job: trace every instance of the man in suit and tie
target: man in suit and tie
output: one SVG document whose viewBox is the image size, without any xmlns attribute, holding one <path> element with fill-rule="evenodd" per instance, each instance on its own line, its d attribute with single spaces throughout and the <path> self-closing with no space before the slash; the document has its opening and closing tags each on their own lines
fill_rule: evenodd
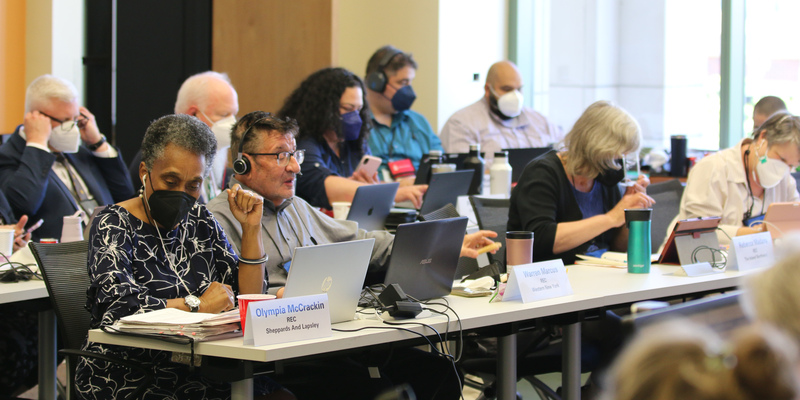
<svg viewBox="0 0 800 400">
<path fill-rule="evenodd" d="M 28 87 L 26 93 L 24 123 L 18 127 L 8 141 L 0 147 L 0 188 L 5 194 L 12 209 L 17 217 L 27 214 L 31 224 L 43 218 L 44 224 L 33 233 L 34 239 L 51 237 L 60 238 L 64 216 L 75 214 L 79 209 L 89 216 L 96 206 L 110 204 L 131 198 L 134 192 L 126 166 L 119 152 L 107 143 L 105 136 L 100 133 L 93 116 L 86 107 L 79 106 L 77 90 L 72 83 L 52 75 L 44 75 L 35 79 Z M 84 215 L 84 223 L 89 220 Z"/>
</svg>

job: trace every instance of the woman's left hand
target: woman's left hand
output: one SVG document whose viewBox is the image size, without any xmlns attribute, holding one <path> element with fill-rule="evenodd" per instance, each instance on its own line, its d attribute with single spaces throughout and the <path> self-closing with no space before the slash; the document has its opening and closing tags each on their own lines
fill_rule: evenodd
<svg viewBox="0 0 800 400">
<path fill-rule="evenodd" d="M 648 185 L 649 187 L 650 182 L 648 177 L 644 175 L 640 175 L 634 185 L 627 188 L 624 194 L 641 193 L 646 193 L 646 189 Z"/>
<path fill-rule="evenodd" d="M 252 227 L 260 227 L 263 210 L 263 198 L 259 195 L 249 190 L 245 190 L 238 184 L 234 184 L 232 188 L 226 189 L 230 209 L 237 221 L 241 224 L 243 228 L 247 226 Z"/>
<path fill-rule="evenodd" d="M 477 258 L 479 254 L 478 250 L 483 247 L 495 243 L 488 238 L 493 238 L 497 237 L 497 233 L 489 230 L 481 230 L 475 233 L 465 235 L 462 246 L 460 256 L 464 257 Z M 492 253 L 496 253 L 496 249 Z"/>
</svg>

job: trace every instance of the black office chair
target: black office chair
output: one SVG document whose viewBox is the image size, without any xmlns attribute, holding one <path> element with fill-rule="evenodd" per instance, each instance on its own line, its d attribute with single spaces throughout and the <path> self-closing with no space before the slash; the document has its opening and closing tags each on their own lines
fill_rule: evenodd
<svg viewBox="0 0 800 400">
<path fill-rule="evenodd" d="M 459 217 L 460 215 L 455 206 L 451 203 L 449 203 L 444 206 L 438 209 L 427 214 L 421 215 L 419 217 L 420 221 L 429 221 Z"/>
<path fill-rule="evenodd" d="M 79 357 L 93 358 L 122 365 L 144 374 L 144 378 L 137 389 L 130 394 L 127 399 L 139 398 L 143 392 L 152 382 L 152 376 L 141 366 L 125 360 L 96 353 L 80 350 L 87 336 L 91 320 L 91 316 L 85 308 L 86 300 L 86 291 L 90 284 L 87 267 L 88 240 L 57 244 L 44 244 L 29 242 L 29 246 L 41 270 L 58 323 L 58 332 L 65 348 L 58 352 L 66 356 L 67 366 L 67 379 L 66 398 L 70 399 L 75 397 L 74 386 L 75 374 Z"/>
<path fill-rule="evenodd" d="M 651 253 L 656 253 L 667 235 L 667 230 L 671 222 L 680 211 L 680 203 L 684 187 L 677 178 L 672 180 L 651 185 L 647 188 L 647 192 L 656 202 L 652 207 L 653 210 L 651 218 Z"/>
<path fill-rule="evenodd" d="M 506 242 L 505 237 L 507 226 L 510 203 L 510 199 L 506 198 L 502 199 L 488 198 L 483 198 L 475 196 L 470 196 L 470 202 L 473 208 L 480 229 L 495 231 L 498 235 L 495 241 L 502 244 L 502 248 L 495 254 L 489 254 L 490 261 L 498 261 L 501 265 L 505 266 L 505 253 Z"/>
<path fill-rule="evenodd" d="M 644 327 L 671 319 L 680 318 L 686 318 L 694 322 L 708 327 L 723 337 L 728 337 L 736 328 L 746 325 L 749 321 L 740 303 L 742 291 L 734 291 L 734 292 L 697 299 L 641 313 L 631 314 L 622 319 L 624 331 L 629 336 Z"/>
</svg>

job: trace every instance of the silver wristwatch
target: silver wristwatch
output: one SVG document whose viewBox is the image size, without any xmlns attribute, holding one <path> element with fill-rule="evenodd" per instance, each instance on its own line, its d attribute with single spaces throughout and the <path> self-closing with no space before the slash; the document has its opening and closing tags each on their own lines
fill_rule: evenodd
<svg viewBox="0 0 800 400">
<path fill-rule="evenodd" d="M 201 303 L 200 299 L 197 296 L 191 295 L 184 297 L 184 302 L 191 312 L 198 312 Z"/>
</svg>

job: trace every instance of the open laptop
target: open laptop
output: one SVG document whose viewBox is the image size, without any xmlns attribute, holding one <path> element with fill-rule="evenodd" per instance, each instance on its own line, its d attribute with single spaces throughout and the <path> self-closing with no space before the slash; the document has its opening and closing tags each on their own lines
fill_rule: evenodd
<svg viewBox="0 0 800 400">
<path fill-rule="evenodd" d="M 420 215 L 424 215 L 437 210 L 443 207 L 449 203 L 456 205 L 458 196 L 462 196 L 467 194 L 474 170 L 464 170 L 462 171 L 433 173 L 428 188 L 423 198 L 423 202 L 419 211 Z M 396 203 L 395 207 L 400 208 L 414 208 L 413 204 L 409 201 L 405 201 Z"/>
<path fill-rule="evenodd" d="M 398 181 L 384 184 L 365 185 L 358 187 L 351 205 L 347 218 L 347 220 L 358 222 L 360 228 L 368 231 L 381 230 L 385 229 L 384 225 L 392 207 L 399 185 Z"/>
<path fill-rule="evenodd" d="M 398 283 L 405 293 L 419 300 L 424 300 L 442 297 L 450 294 L 467 225 L 467 217 L 454 218 L 398 225 L 395 237 L 392 253 L 385 280 L 386 285 Z"/>
<path fill-rule="evenodd" d="M 286 282 L 284 292 L 284 297 L 293 297 L 317 294 L 327 293 L 330 310 L 331 323 L 343 322 L 353 320 L 367 271 L 375 239 L 368 239 L 296 248 Z"/>
<path fill-rule="evenodd" d="M 512 168 L 512 182 L 517 183 L 524 169 L 530 161 L 546 153 L 553 149 L 550 147 L 540 147 L 538 148 L 526 148 L 502 149 L 502 151 L 508 152 L 508 161 Z"/>
<path fill-rule="evenodd" d="M 784 202 L 782 203 L 774 203 L 770 204 L 764 217 L 764 222 L 767 226 L 768 231 L 771 233 L 773 238 L 778 238 L 789 232 L 800 230 L 800 202 Z"/>
</svg>

